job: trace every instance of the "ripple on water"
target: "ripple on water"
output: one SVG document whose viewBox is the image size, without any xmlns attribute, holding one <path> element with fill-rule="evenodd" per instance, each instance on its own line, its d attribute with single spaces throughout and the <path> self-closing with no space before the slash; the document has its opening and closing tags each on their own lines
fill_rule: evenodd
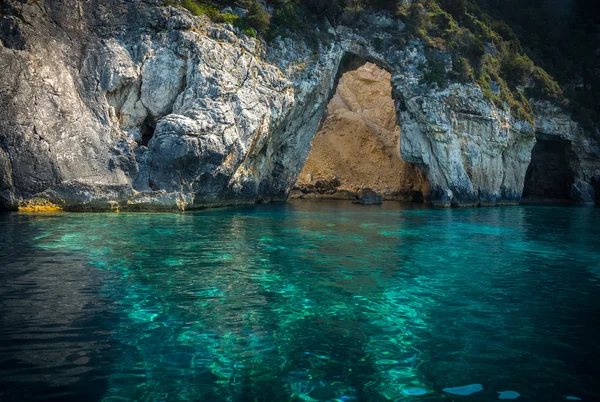
<svg viewBox="0 0 600 402">
<path fill-rule="evenodd" d="M 125 401 L 130 400 L 288 400 L 321 401 L 436 399 L 475 394 L 478 400 L 515 399 L 548 400 L 598 397 L 598 368 L 592 363 L 600 358 L 599 344 L 597 267 L 600 260 L 600 212 L 569 208 L 543 209 L 519 208 L 468 210 L 405 209 L 388 207 L 369 209 L 342 203 L 303 203 L 215 210 L 189 214 L 59 214 L 49 219 L 11 215 L 1 217 L 0 309 L 4 326 L 0 328 L 1 386 L 19 400 L 35 399 L 35 395 L 66 395 L 75 400 Z"/>
</svg>

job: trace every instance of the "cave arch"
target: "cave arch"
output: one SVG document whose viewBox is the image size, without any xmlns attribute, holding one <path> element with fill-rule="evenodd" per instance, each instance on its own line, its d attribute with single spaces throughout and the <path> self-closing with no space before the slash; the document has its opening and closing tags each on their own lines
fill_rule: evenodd
<svg viewBox="0 0 600 402">
<path fill-rule="evenodd" d="M 566 204 L 571 202 L 571 189 L 575 181 L 575 170 L 571 163 L 575 158 L 570 142 L 563 140 L 542 137 L 538 138 L 532 150 L 531 161 L 526 173 L 523 190 L 522 199 L 522 203 L 527 204 Z"/>
<path fill-rule="evenodd" d="M 379 193 L 387 200 L 423 202 L 428 198 L 428 181 L 421 169 L 414 164 L 403 160 L 400 153 L 401 130 L 399 126 L 398 101 L 394 97 L 391 69 L 383 63 L 374 58 L 361 56 L 347 51 L 341 59 L 332 87 L 326 109 L 311 143 L 310 153 L 299 175 L 291 198 L 355 199 L 363 190 L 372 189 Z"/>
</svg>

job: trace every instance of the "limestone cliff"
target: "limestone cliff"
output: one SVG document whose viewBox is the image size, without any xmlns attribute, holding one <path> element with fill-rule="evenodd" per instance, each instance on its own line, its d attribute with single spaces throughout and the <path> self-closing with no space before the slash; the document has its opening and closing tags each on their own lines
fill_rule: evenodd
<svg viewBox="0 0 600 402">
<path fill-rule="evenodd" d="M 164 6 L 159 0 L 52 0 L 27 2 L 4 0 L 0 24 L 0 68 L 4 75 L 0 83 L 0 204 L 13 208 L 24 205 L 53 204 L 68 209 L 179 209 L 287 199 L 309 153 L 311 143 L 338 80 L 352 57 L 375 63 L 390 73 L 398 123 L 403 132 L 399 150 L 404 161 L 417 165 L 430 184 L 430 201 L 439 205 L 518 204 L 537 131 L 544 134 L 559 133 L 574 147 L 574 200 L 589 201 L 590 189 L 600 176 L 598 145 L 565 115 L 544 107 L 537 112 L 535 127 L 492 105 L 475 84 L 454 82 L 441 88 L 423 79 L 430 68 L 423 42 L 398 40 L 404 25 L 384 15 L 367 15 L 369 29 L 331 28 L 316 52 L 305 41 L 277 38 L 271 45 L 244 35 L 238 28 L 211 23 L 206 17 L 192 17 L 186 10 Z M 446 71 L 451 68 L 451 59 L 441 54 Z"/>
<path fill-rule="evenodd" d="M 417 167 L 402 160 L 399 153 L 400 145 L 400 129 L 396 124 L 396 113 L 391 94 L 391 74 L 371 63 L 367 63 L 356 70 L 345 73 L 340 79 L 334 96 L 328 105 L 327 116 L 321 129 L 315 136 L 312 143 L 311 152 L 296 185 L 298 190 L 291 195 L 298 198 L 326 198 L 343 199 L 354 198 L 361 189 L 370 188 L 383 195 L 385 200 L 422 200 L 427 197 L 427 182 Z"/>
</svg>

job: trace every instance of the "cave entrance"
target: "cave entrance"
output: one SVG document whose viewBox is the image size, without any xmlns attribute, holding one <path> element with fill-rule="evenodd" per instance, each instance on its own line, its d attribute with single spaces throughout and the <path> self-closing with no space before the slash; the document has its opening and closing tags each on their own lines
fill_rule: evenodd
<svg viewBox="0 0 600 402">
<path fill-rule="evenodd" d="M 156 119 L 149 115 L 148 115 L 144 121 L 140 130 L 141 134 L 141 145 L 142 145 L 147 147 L 154 134 L 156 127 Z"/>
<path fill-rule="evenodd" d="M 575 174 L 570 162 L 573 158 L 569 143 L 565 141 L 541 139 L 538 139 L 532 151 L 531 162 L 526 173 L 522 198 L 522 203 L 570 203 L 571 188 L 575 180 Z"/>
<path fill-rule="evenodd" d="M 313 139 L 311 151 L 304 167 L 299 176 L 291 198 L 341 199 L 350 200 L 357 199 L 365 189 L 370 189 L 382 195 L 384 200 L 423 202 L 428 196 L 428 182 L 418 167 L 401 159 L 400 152 L 401 129 L 397 124 L 397 114 L 392 96 L 391 73 L 357 56 L 348 56 L 341 64 L 334 95 L 330 101 L 320 127 Z"/>
</svg>

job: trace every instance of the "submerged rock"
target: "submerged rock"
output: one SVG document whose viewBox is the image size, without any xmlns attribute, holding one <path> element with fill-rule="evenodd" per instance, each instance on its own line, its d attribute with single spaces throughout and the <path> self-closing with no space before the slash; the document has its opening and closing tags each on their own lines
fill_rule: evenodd
<svg viewBox="0 0 600 402">
<path fill-rule="evenodd" d="M 427 390 L 422 388 L 414 387 L 410 387 L 412 388 L 406 388 L 402 390 L 402 394 L 406 395 L 407 396 L 421 396 L 427 394 Z"/>
<path fill-rule="evenodd" d="M 520 398 L 520 394 L 518 392 L 512 391 L 500 391 L 502 392 L 498 392 L 499 396 L 498 399 L 507 400 Z"/>
<path fill-rule="evenodd" d="M 480 384 L 470 384 L 470 385 L 448 388 L 444 388 L 443 391 L 452 394 L 457 395 L 466 396 L 479 392 L 483 390 L 483 386 Z"/>
</svg>

